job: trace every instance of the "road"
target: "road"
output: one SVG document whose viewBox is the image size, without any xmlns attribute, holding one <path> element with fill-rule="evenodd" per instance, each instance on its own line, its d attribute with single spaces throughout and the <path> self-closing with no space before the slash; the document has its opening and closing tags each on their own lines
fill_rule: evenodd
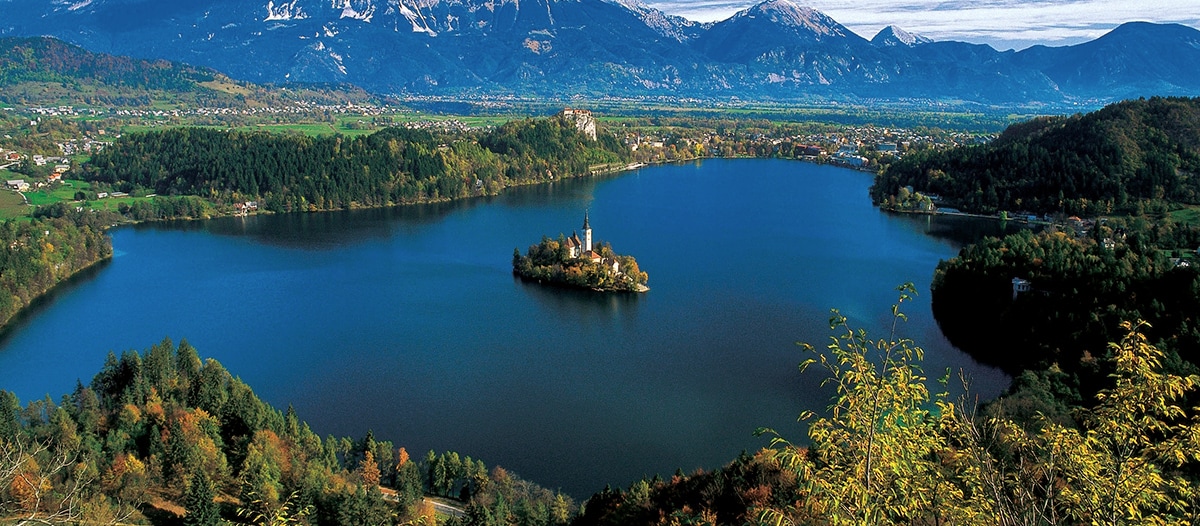
<svg viewBox="0 0 1200 526">
<path fill-rule="evenodd" d="M 424 501 L 432 505 L 435 511 L 440 514 L 456 518 L 466 516 L 465 510 L 456 506 L 437 500 L 425 496 Z M 395 489 L 380 487 L 380 491 L 385 501 L 394 502 L 398 502 L 398 496 Z"/>
</svg>

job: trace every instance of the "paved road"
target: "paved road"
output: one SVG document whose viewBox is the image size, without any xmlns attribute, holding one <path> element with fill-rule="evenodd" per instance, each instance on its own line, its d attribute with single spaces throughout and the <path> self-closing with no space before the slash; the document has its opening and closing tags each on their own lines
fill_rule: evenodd
<svg viewBox="0 0 1200 526">
<path fill-rule="evenodd" d="M 431 503 L 437 512 L 443 514 L 456 518 L 465 516 L 465 510 L 457 507 L 434 500 L 426 498 L 425 500 Z"/>
<path fill-rule="evenodd" d="M 461 508 L 426 497 L 424 501 L 430 503 L 436 511 L 441 514 L 456 518 L 466 516 L 465 510 Z M 394 489 L 380 487 L 381 492 L 384 500 L 392 502 L 398 502 L 398 497 Z"/>
</svg>

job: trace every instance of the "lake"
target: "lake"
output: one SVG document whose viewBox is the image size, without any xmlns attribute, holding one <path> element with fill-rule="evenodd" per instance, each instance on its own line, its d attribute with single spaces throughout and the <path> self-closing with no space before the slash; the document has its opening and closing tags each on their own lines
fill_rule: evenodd
<svg viewBox="0 0 1200 526">
<path fill-rule="evenodd" d="M 166 337 L 189 340 L 203 356 L 216 358 L 277 408 L 292 404 L 317 433 L 361 438 L 369 429 L 420 458 L 430 449 L 457 451 L 582 499 L 610 484 L 624 487 L 643 476 L 714 467 L 768 444 L 752 432 L 766 425 L 799 440 L 805 431 L 794 419 L 803 409 L 823 409 L 829 400 L 815 369 L 802 377 L 795 367 L 804 357 L 794 342 L 828 343 L 830 308 L 837 308 L 875 336 L 883 336 L 897 285 L 912 280 L 920 292 L 901 331 L 926 349 L 925 370 L 934 378 L 947 368 L 966 370 L 978 395 L 992 398 L 1009 382 L 999 370 L 979 365 L 945 341 L 930 313 L 928 285 L 938 260 L 953 256 L 963 242 L 1000 228 L 995 222 L 958 218 L 891 215 L 873 208 L 866 193 L 872 176 L 851 170 L 780 160 L 708 160 L 701 163 L 651 167 L 620 175 L 513 189 L 498 197 L 427 206 L 137 225 L 114 230 L 112 261 L 63 287 L 18 320 L 0 342 L 0 386 L 27 400 L 49 395 L 55 400 L 98 372 L 109 350 L 144 349 Z M 580 228 L 586 209 L 596 239 L 611 242 L 617 252 L 636 256 L 652 290 L 642 295 L 607 295 L 523 283 L 510 273 L 513 249 Z"/>
</svg>

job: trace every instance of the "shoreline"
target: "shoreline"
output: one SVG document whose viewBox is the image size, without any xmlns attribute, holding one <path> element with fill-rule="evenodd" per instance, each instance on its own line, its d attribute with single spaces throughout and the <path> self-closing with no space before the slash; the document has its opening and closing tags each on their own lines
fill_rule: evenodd
<svg viewBox="0 0 1200 526">
<path fill-rule="evenodd" d="M 613 288 L 598 288 L 572 285 L 568 283 L 551 279 L 542 279 L 524 275 L 514 268 L 513 273 L 514 277 L 518 278 L 525 283 L 534 283 L 538 285 L 544 285 L 580 291 L 589 291 L 604 294 L 629 294 L 634 295 L 648 292 L 650 288 L 642 284 L 636 284 L 636 288 L 632 290 Z"/>
<path fill-rule="evenodd" d="M 109 242 L 109 250 L 108 254 L 72 272 L 68 275 L 57 281 L 51 286 L 31 297 L 29 301 L 16 310 L 12 315 L 0 322 L 0 341 L 7 339 L 12 328 L 11 322 L 19 319 L 42 301 L 57 291 L 63 286 L 69 284 L 81 275 L 91 270 L 97 269 L 99 265 L 113 261 L 113 250 L 110 237 L 105 228 L 104 233 Z"/>
</svg>

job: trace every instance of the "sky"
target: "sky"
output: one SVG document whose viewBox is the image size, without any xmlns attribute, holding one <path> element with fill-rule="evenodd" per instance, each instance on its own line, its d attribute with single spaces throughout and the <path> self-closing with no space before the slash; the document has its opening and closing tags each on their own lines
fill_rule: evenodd
<svg viewBox="0 0 1200 526">
<path fill-rule="evenodd" d="M 1200 28 L 1200 0 L 794 0 L 797 4 L 809 6 L 828 15 L 864 38 L 870 39 L 881 29 L 889 25 L 937 40 L 953 40 L 989 44 L 1000 50 L 1021 49 L 1037 44 L 1056 46 L 1068 45 L 1095 39 L 1123 22 L 1146 21 L 1161 23 L 1177 23 Z M 698 21 L 722 20 L 760 0 L 643 0 L 649 5 L 665 12 Z"/>
</svg>

